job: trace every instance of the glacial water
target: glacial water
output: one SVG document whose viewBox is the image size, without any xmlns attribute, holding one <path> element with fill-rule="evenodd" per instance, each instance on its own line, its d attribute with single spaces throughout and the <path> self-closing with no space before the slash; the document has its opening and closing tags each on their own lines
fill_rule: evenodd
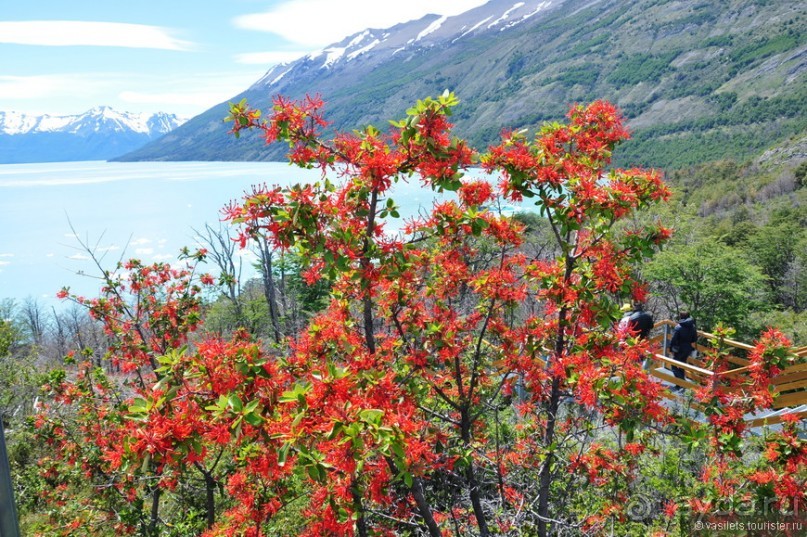
<svg viewBox="0 0 807 537">
<path fill-rule="evenodd" d="M 222 208 L 232 200 L 239 199 L 254 184 L 288 184 L 316 180 L 320 175 L 318 171 L 302 170 L 283 163 L 205 162 L 146 162 L 138 163 L 71 162 L 61 163 L 0 165 L 0 299 L 33 297 L 50 304 L 56 292 L 64 285 L 84 295 L 96 296 L 99 286 L 98 271 L 79 244 L 79 239 L 93 247 L 105 268 L 112 269 L 120 258 L 136 257 L 146 262 L 175 260 L 181 246 L 193 247 L 198 243 L 193 229 L 202 230 L 206 223 L 218 227 Z M 431 206 L 434 195 L 415 180 L 408 184 L 398 184 L 394 198 L 401 208 L 401 217 L 411 216 L 424 206 Z"/>
</svg>

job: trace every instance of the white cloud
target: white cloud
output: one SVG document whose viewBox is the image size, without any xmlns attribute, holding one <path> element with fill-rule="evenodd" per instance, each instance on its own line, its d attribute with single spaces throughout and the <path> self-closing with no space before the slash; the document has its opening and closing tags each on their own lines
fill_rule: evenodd
<svg viewBox="0 0 807 537">
<path fill-rule="evenodd" d="M 136 246 L 149 244 L 153 241 L 147 238 L 138 238 L 133 240 L 128 243 L 133 246 Z"/>
<path fill-rule="evenodd" d="M 40 100 L 44 98 L 59 97 L 84 97 L 101 96 L 114 84 L 113 80 L 109 75 L 91 74 L 51 74 L 47 75 L 21 76 L 0 76 L 0 99 L 7 100 L 15 99 L 24 100 Z"/>
<path fill-rule="evenodd" d="M 485 3 L 488 0 L 446 0 L 442 2 L 431 0 L 410 0 L 406 2 L 380 2 L 373 0 L 289 0 L 279 4 L 267 12 L 244 15 L 233 19 L 233 24 L 240 28 L 274 33 L 290 41 L 314 47 L 330 44 L 366 28 L 384 28 L 409 20 L 417 19 L 429 13 L 436 13 L 442 15 L 455 15 Z"/>
<path fill-rule="evenodd" d="M 135 254 L 138 255 L 150 255 L 154 253 L 154 249 L 152 248 L 139 248 L 135 249 Z"/>
<path fill-rule="evenodd" d="M 217 104 L 231 99 L 260 78 L 264 69 L 242 67 L 234 71 L 199 72 L 192 75 L 163 75 L 120 71 L 116 72 L 54 73 L 46 75 L 20 76 L 0 75 L 0 99 L 5 109 L 34 114 L 68 115 L 82 113 L 99 104 L 107 104 L 121 111 L 168 111 L 187 116 L 195 115 Z M 89 69 L 93 65 L 83 65 Z"/>
<path fill-rule="evenodd" d="M 13 257 L 16 255 L 12 253 L 2 253 L 1 255 L 0 253 L 0 257 Z"/>
<path fill-rule="evenodd" d="M 194 109 L 193 115 L 217 104 L 230 100 L 252 84 L 260 77 L 261 70 L 254 71 L 250 69 L 244 71 L 199 73 L 193 76 L 155 77 L 141 80 L 138 90 L 130 83 L 116 95 L 122 102 L 144 105 L 154 105 L 158 108 L 175 110 L 179 107 L 185 110 Z"/>
<path fill-rule="evenodd" d="M 170 35 L 170 30 L 161 27 L 137 24 L 87 21 L 0 21 L 0 43 L 48 46 L 92 46 L 161 49 L 183 51 L 192 49 L 193 45 L 189 42 L 178 39 Z"/>
<path fill-rule="evenodd" d="M 81 260 L 81 261 L 85 260 L 89 260 L 90 258 L 89 256 L 82 254 L 74 254 L 67 257 L 68 259 L 77 260 Z"/>
<path fill-rule="evenodd" d="M 31 76 L 27 77 L 13 76 L 0 76 L 0 98 L 5 99 L 41 98 L 58 91 L 58 83 L 53 77 L 47 76 Z"/>
<path fill-rule="evenodd" d="M 175 256 L 168 254 L 156 254 L 151 258 L 155 261 L 166 261 L 175 259 Z"/>
<path fill-rule="evenodd" d="M 271 65 L 282 63 L 290 62 L 300 58 L 311 51 L 268 51 L 266 52 L 256 52 L 239 54 L 235 56 L 235 62 L 242 64 Z"/>
<path fill-rule="evenodd" d="M 7 261 L 0 261 L 0 266 L 5 266 L 11 264 L 11 262 Z"/>
</svg>

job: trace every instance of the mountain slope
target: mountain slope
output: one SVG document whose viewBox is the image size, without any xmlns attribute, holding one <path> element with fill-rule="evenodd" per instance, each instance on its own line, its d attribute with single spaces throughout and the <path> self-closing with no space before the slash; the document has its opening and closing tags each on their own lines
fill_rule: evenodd
<svg viewBox="0 0 807 537">
<path fill-rule="evenodd" d="M 638 164 L 679 167 L 717 158 L 746 158 L 805 130 L 807 93 L 807 8 L 804 3 L 766 0 L 676 1 L 561 0 L 519 2 L 495 0 L 461 15 L 445 19 L 433 15 L 385 30 L 367 30 L 287 65 L 276 66 L 233 101 L 245 97 L 254 106 L 267 109 L 270 97 L 279 94 L 297 98 L 319 92 L 327 102 L 327 116 L 338 130 L 348 130 L 399 116 L 415 99 L 453 89 L 463 101 L 455 118 L 457 130 L 479 146 L 495 141 L 502 128 L 532 127 L 564 115 L 569 103 L 608 98 L 622 107 L 636 136 L 621 152 L 623 160 Z M 232 139 L 221 119 L 228 114 L 224 103 L 195 118 L 172 133 L 124 157 L 128 160 L 280 159 L 283 148 L 262 148 L 258 142 Z"/>
<path fill-rule="evenodd" d="M 108 107 L 97 107 L 81 115 L 69 116 L 35 116 L 10 112 L 0 112 L 0 163 L 47 162 L 89 160 L 106 160 L 134 150 L 172 130 L 184 121 L 171 114 L 160 113 L 152 114 L 135 114 L 117 112 Z"/>
</svg>

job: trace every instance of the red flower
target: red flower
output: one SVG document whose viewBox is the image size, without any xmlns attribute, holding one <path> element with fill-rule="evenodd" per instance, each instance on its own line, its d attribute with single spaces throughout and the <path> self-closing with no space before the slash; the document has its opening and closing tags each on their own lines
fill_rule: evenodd
<svg viewBox="0 0 807 537">
<path fill-rule="evenodd" d="M 488 202 L 491 198 L 493 194 L 493 189 L 489 182 L 478 180 L 477 181 L 467 182 L 460 187 L 458 194 L 462 203 L 470 207 L 474 207 L 482 205 Z"/>
</svg>

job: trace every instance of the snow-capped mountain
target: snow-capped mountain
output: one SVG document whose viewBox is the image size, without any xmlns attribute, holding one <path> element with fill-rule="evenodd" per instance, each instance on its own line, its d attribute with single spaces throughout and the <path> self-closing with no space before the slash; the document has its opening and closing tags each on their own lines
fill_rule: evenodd
<svg viewBox="0 0 807 537">
<path fill-rule="evenodd" d="M 408 69 L 432 58 L 443 59 L 479 46 L 480 42 L 515 38 L 513 30 L 522 29 L 562 11 L 565 4 L 579 0 L 491 0 L 485 4 L 455 16 L 430 15 L 383 29 L 368 29 L 346 37 L 340 41 L 293 61 L 274 65 L 250 87 L 229 101 L 236 102 L 245 96 L 255 106 L 265 109 L 269 97 L 280 94 L 297 97 L 307 94 L 320 93 L 341 112 L 361 110 L 351 95 L 363 100 L 362 94 L 368 91 L 380 92 L 396 82 Z M 245 149 L 245 143 L 236 147 L 220 117 L 227 116 L 227 103 L 222 103 L 191 120 L 171 134 L 115 160 L 182 160 L 275 159 L 279 153 L 256 148 Z M 353 128 L 355 116 L 345 120 L 331 115 L 337 128 Z M 383 100 L 396 102 L 395 108 L 404 111 L 410 101 L 400 101 L 397 95 L 388 94 Z M 457 88 L 456 81 L 446 79 L 435 92 Z M 390 70 L 389 78 L 368 82 L 367 77 L 383 77 L 379 72 Z M 342 107 L 342 97 L 355 102 Z M 601 0 L 581 0 L 595 5 Z M 421 97 L 427 94 L 407 92 Z M 384 110 L 375 110 L 380 114 L 389 114 Z M 353 85 L 362 88 L 357 93 Z"/>
<path fill-rule="evenodd" d="M 148 142 L 156 139 L 184 123 L 185 118 L 178 118 L 175 114 L 157 113 L 152 114 L 140 113 L 118 112 L 107 106 L 99 106 L 79 115 L 60 116 L 44 115 L 39 116 L 12 112 L 0 112 L 0 163 L 42 162 L 110 159 L 138 148 Z"/>
<path fill-rule="evenodd" d="M 485 4 L 450 18 L 433 14 L 385 29 L 366 29 L 289 63 L 272 66 L 259 80 L 228 101 L 246 100 L 254 107 L 266 111 L 277 94 L 297 100 L 317 93 L 324 99 L 326 116 L 334 130 L 349 131 L 371 124 L 383 128 L 389 118 L 400 118 L 416 99 L 437 95 L 448 89 L 456 92 L 461 104 L 452 118 L 457 132 L 478 149 L 497 141 L 503 129 L 535 129 L 545 122 L 564 118 L 570 103 L 609 99 L 621 107 L 635 136 L 619 151 L 629 163 L 659 166 L 722 159 L 730 147 L 735 157 L 753 157 L 762 139 L 772 144 L 804 131 L 807 59 L 801 3 L 740 0 L 726 2 L 634 0 L 490 0 Z M 228 103 L 221 103 L 157 140 L 118 160 L 282 160 L 286 149 L 282 144 L 265 147 L 257 140 L 234 140 L 222 118 L 228 115 Z"/>
<path fill-rule="evenodd" d="M 458 15 L 450 17 L 431 14 L 420 19 L 399 24 L 386 29 L 368 29 L 350 36 L 321 50 L 307 55 L 295 61 L 274 66 L 251 87 L 256 88 L 277 85 L 284 77 L 301 69 L 335 69 L 356 60 L 379 64 L 395 56 L 407 57 L 419 53 L 428 48 L 453 43 L 487 33 L 503 32 L 562 5 L 565 0 L 534 0 L 514 2 L 507 0 L 495 0 Z"/>
</svg>

